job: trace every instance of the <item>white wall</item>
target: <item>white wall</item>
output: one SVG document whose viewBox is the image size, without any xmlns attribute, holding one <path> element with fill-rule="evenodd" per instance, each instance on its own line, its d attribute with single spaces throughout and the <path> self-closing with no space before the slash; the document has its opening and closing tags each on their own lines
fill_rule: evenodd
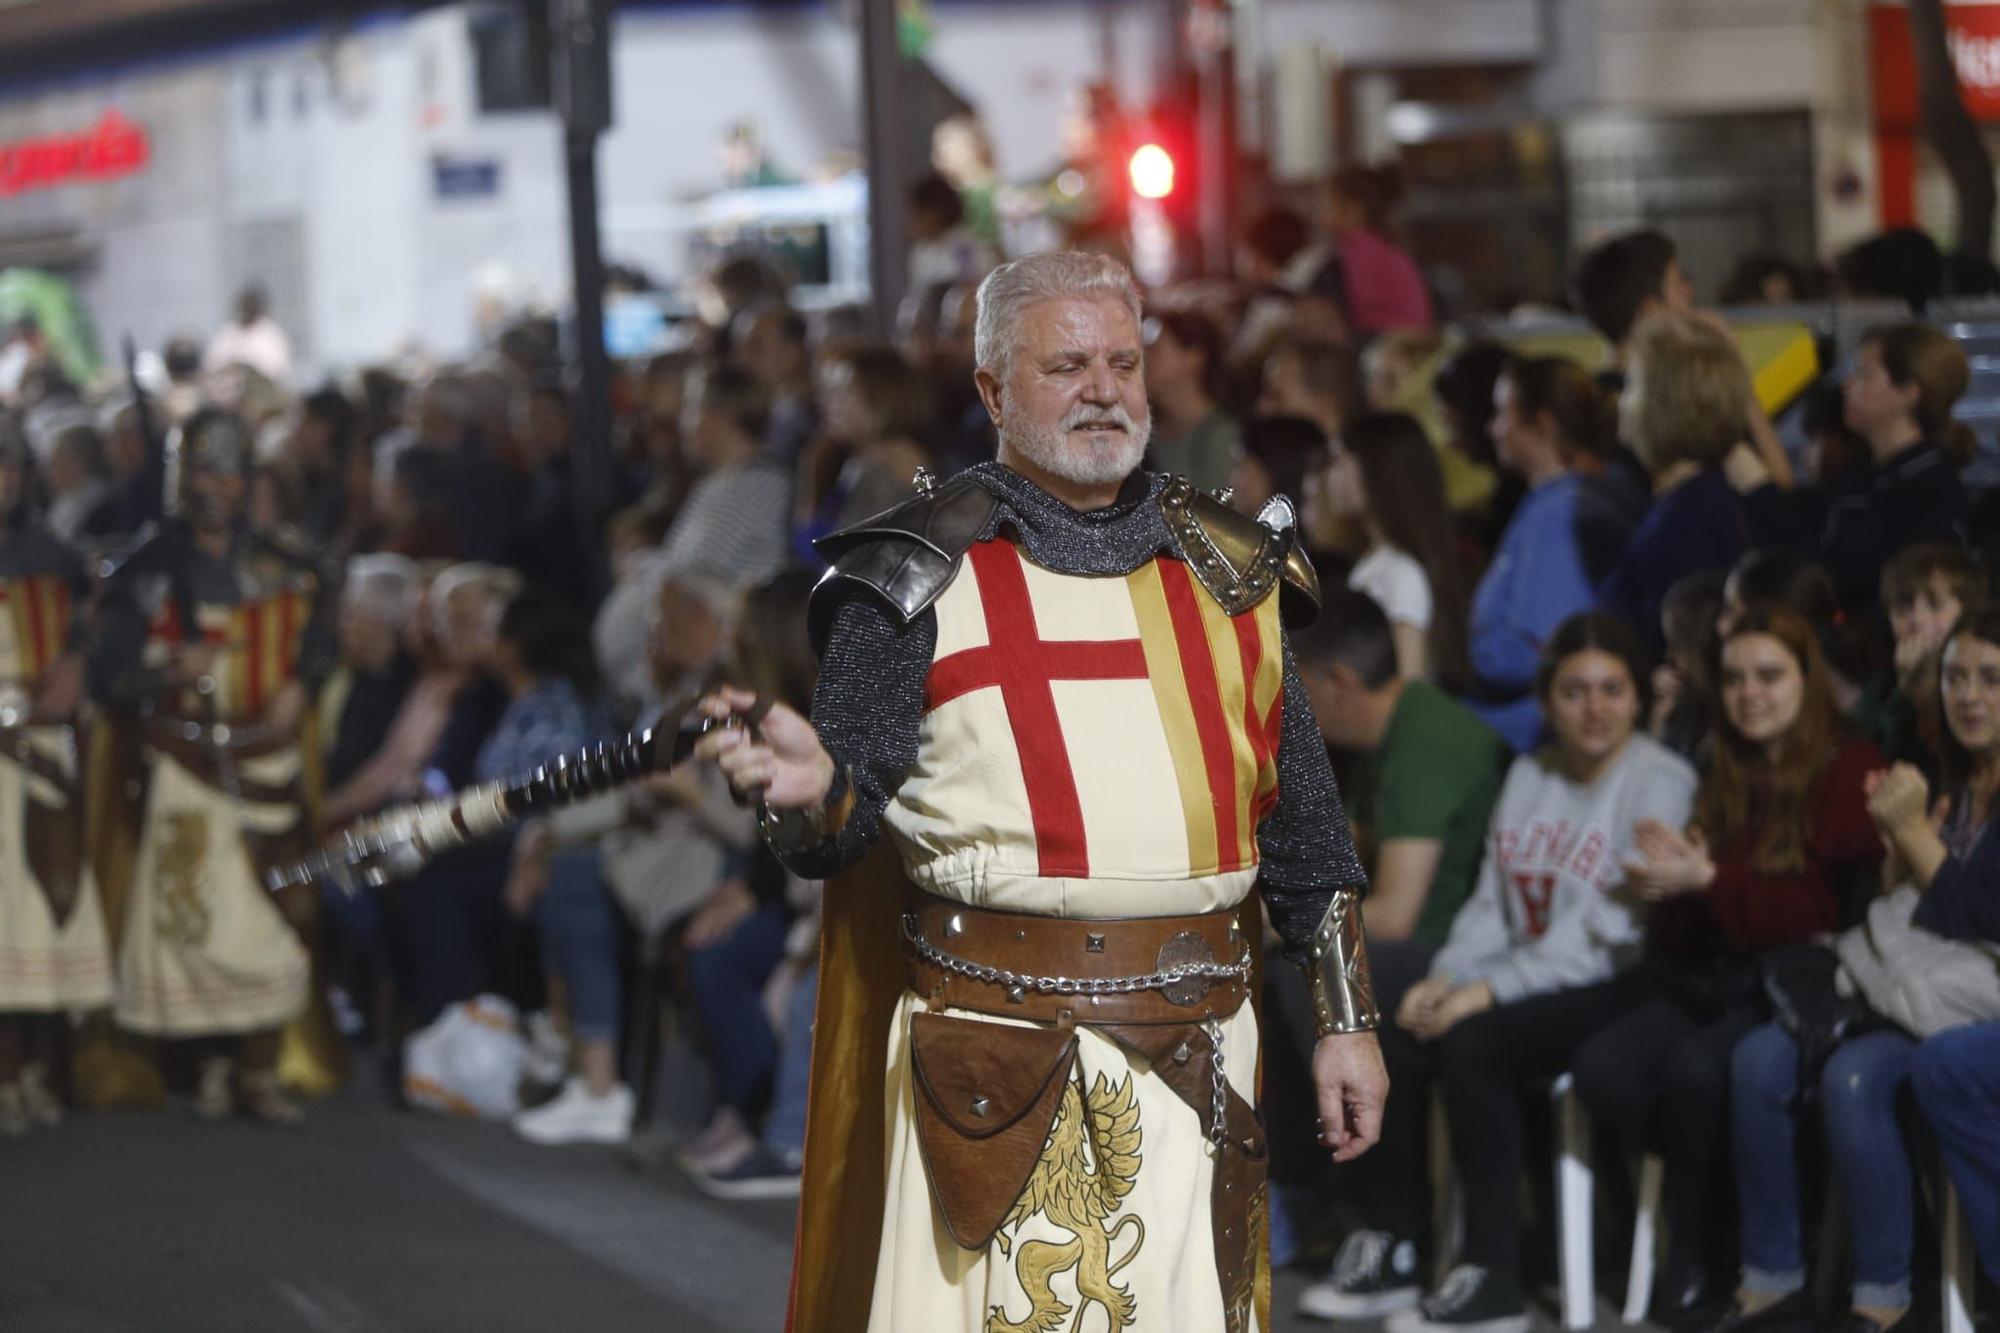
<svg viewBox="0 0 2000 1333">
<path fill-rule="evenodd" d="M 514 290 L 558 307 L 568 303 L 567 210 L 560 134 L 550 112 L 478 117 L 463 12 L 450 8 L 368 22 L 340 37 L 313 33 L 0 95 L 0 139 L 87 128 L 112 104 L 147 128 L 155 160 L 136 180 L 46 191 L 6 202 L 0 237 L 79 228 L 97 241 L 99 260 L 80 282 L 109 347 L 127 329 L 151 346 L 176 333 L 206 334 L 222 319 L 245 262 L 240 240 L 247 232 L 297 227 L 300 343 L 321 367 L 344 367 L 416 344 L 436 355 L 458 355 L 474 342 L 474 293 L 483 274 L 505 272 Z M 717 139 L 732 120 L 756 116 L 777 164 L 798 175 L 861 143 L 858 38 L 841 4 L 775 11 L 753 6 L 623 12 L 614 37 L 616 125 L 599 150 L 606 257 L 642 263 L 664 278 L 679 276 L 684 252 L 671 224 L 679 202 L 718 183 Z M 1091 4 L 996 1 L 936 7 L 932 66 L 986 115 L 1003 174 L 1024 177 L 1056 162 L 1071 93 L 1102 74 L 1104 24 Z M 1537 0 L 1269 0 L 1262 6 L 1267 55 L 1310 41 L 1354 64 L 1533 59 L 1541 46 Z M 1114 82 L 1129 105 L 1141 106 L 1153 91 L 1165 10 L 1154 0 L 1128 0 L 1113 19 Z M 489 198 L 438 199 L 430 165 L 437 154 L 498 164 L 498 191 Z M 252 114 L 253 89 L 265 90 L 262 116 Z"/>
<path fill-rule="evenodd" d="M 218 71 L 155 71 L 63 82 L 29 99 L 0 102 L 0 139 L 85 132 L 113 106 L 146 131 L 152 159 L 142 173 L 110 183 L 63 186 L 17 196 L 0 205 L 0 226 L 10 238 L 79 231 L 96 247 L 97 263 L 79 285 L 110 357 L 126 332 L 147 346 L 222 316 L 221 240 L 214 225 L 215 202 L 226 180 L 218 139 L 223 83 Z"/>
</svg>

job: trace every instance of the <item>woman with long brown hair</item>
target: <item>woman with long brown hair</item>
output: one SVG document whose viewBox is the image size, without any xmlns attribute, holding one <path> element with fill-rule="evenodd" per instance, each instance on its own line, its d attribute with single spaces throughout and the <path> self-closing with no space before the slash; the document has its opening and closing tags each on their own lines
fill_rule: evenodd
<svg viewBox="0 0 2000 1333">
<path fill-rule="evenodd" d="M 1419 422 L 1401 413 L 1373 413 L 1356 418 L 1343 429 L 1325 476 L 1332 510 L 1359 523 L 1366 533 L 1366 549 L 1350 575 L 1349 586 L 1373 597 L 1389 617 L 1395 634 L 1400 674 L 1432 680 L 1454 692 L 1462 692 L 1470 680 L 1466 633 L 1467 616 L 1465 583 L 1437 456 Z"/>
<path fill-rule="evenodd" d="M 1731 1234 L 1707 1214 L 1725 1200 L 1729 1052 L 1763 1016 L 1757 1002 L 1760 955 L 1835 929 L 1863 876 L 1880 863 L 1882 845 L 1867 812 L 1866 776 L 1883 762 L 1876 747 L 1848 731 L 1836 707 L 1830 671 L 1811 623 L 1790 608 L 1764 604 L 1745 608 L 1721 642 L 1719 679 L 1722 710 L 1689 831 L 1642 824 L 1627 887 L 1651 908 L 1647 1002 L 1583 1046 L 1574 1065 L 1577 1088 L 1601 1123 L 1665 1156 L 1671 1253 L 1660 1286 L 1655 1316 L 1672 1325 L 1698 1320 L 1724 1293 L 1726 1255 L 1702 1252 L 1701 1239 Z"/>
</svg>

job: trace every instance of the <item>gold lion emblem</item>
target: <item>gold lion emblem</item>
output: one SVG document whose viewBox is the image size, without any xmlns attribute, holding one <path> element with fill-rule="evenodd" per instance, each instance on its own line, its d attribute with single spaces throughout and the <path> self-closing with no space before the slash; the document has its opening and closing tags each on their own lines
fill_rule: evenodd
<svg viewBox="0 0 2000 1333">
<path fill-rule="evenodd" d="M 991 1307 L 985 1333 L 1054 1333 L 1070 1309 L 1052 1290 L 1052 1278 L 1073 1268 L 1079 1303 L 1072 1329 L 1079 1327 L 1091 1302 L 1104 1305 L 1113 1331 L 1134 1324 L 1137 1302 L 1128 1287 L 1114 1285 L 1111 1279 L 1137 1255 L 1145 1240 L 1144 1222 L 1134 1214 L 1106 1227 L 1133 1186 L 1140 1168 L 1142 1133 L 1132 1077 L 1113 1088 L 1100 1072 L 1085 1101 L 1077 1081 L 1068 1081 L 1042 1156 L 997 1237 L 1003 1255 L 1015 1258 L 1017 1278 L 1031 1300 L 1030 1310 L 1020 1322 L 1007 1319 L 1001 1306 Z M 1068 1242 L 1024 1241 L 1015 1256 L 1009 1235 L 1038 1214 L 1074 1235 Z M 1112 1245 L 1128 1226 L 1137 1229 L 1137 1238 L 1122 1258 L 1111 1262 Z"/>
<path fill-rule="evenodd" d="M 211 908 L 208 898 L 205 865 L 209 848 L 208 825 L 204 816 L 196 813 L 176 812 L 165 816 L 154 852 L 161 907 L 160 933 L 167 944 L 182 948 L 197 948 L 206 943 L 211 925 Z"/>
</svg>

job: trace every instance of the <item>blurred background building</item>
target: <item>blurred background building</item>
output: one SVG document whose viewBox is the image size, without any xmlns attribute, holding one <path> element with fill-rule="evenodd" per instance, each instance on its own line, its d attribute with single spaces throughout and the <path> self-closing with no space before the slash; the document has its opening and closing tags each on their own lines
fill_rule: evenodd
<svg viewBox="0 0 2000 1333">
<path fill-rule="evenodd" d="M 1029 247 L 1068 153 L 1119 154 L 1156 139 L 1182 169 L 1166 207 L 1176 273 L 1227 266 L 1226 230 L 1275 192 L 1308 187 L 1341 161 L 1400 158 L 1413 186 L 1402 220 L 1416 252 L 1450 258 L 1427 274 L 1452 314 L 1559 298 L 1564 255 L 1597 237 L 1644 222 L 1669 229 L 1706 296 L 1746 250 L 1822 256 L 1879 227 L 1910 221 L 1949 233 L 1950 195 L 1917 130 L 1905 11 L 1897 4 L 1842 0 L 1108 0 L 1096 4 L 935 2 L 900 5 L 902 51 L 913 56 L 908 133 L 920 164 L 936 124 L 958 114 L 983 133 L 998 184 L 1019 186 L 1002 210 L 1011 252 Z M 450 357 L 476 344 L 483 324 L 526 307 L 567 308 L 570 287 L 561 131 L 549 109 L 547 0 L 411 6 L 12 0 L 0 9 L 0 262 L 72 281 L 103 331 L 155 346 L 198 309 L 223 314 L 234 291 L 260 284 L 305 369 L 339 369 L 403 345 Z M 617 8 L 611 39 L 614 122 L 601 147 L 600 194 L 605 260 L 672 307 L 706 257 L 747 235 L 784 253 L 810 305 L 867 295 L 865 184 L 861 73 L 860 4 L 628 4 Z M 1984 123 L 2000 123 L 2000 5 L 1966 2 L 1947 9 L 1966 104 Z M 1080 99 L 1095 85 L 1123 129 L 1088 147 Z M 1222 188 L 1203 164 L 1216 142 L 1229 145 Z M 1105 174 L 1126 190 L 1121 161 Z"/>
</svg>

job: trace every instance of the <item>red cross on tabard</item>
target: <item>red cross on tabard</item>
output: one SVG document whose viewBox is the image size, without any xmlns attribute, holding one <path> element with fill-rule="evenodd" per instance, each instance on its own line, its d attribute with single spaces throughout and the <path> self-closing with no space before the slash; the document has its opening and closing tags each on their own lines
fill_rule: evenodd
<svg viewBox="0 0 2000 1333">
<path fill-rule="evenodd" d="M 1051 684 L 1057 680 L 1145 679 L 1149 676 L 1141 640 L 1044 640 L 1038 631 L 1020 553 L 1004 539 L 975 544 L 967 555 L 983 604 L 989 643 L 945 656 L 934 663 L 925 684 L 927 712 L 978 688 L 999 687 L 1018 751 L 1037 844 L 1040 873 L 1047 877 L 1086 877 L 1089 873 L 1088 849 L 1080 803 Z"/>
</svg>

